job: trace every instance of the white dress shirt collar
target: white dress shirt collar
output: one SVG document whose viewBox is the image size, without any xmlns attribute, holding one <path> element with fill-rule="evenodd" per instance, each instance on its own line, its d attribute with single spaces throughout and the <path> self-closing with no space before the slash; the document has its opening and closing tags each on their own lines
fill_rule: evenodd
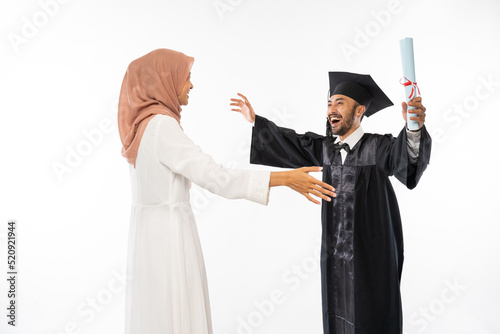
<svg viewBox="0 0 500 334">
<path fill-rule="evenodd" d="M 336 137 L 334 142 L 336 143 L 340 141 L 348 144 L 350 149 L 352 149 L 358 142 L 362 137 L 364 135 L 364 131 L 360 125 L 357 129 L 346 138 L 342 141 L 341 141 L 339 136 Z"/>
</svg>

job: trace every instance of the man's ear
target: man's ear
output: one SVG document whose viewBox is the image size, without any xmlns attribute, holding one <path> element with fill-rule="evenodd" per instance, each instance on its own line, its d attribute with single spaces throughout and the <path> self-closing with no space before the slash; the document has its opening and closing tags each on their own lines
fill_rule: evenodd
<svg viewBox="0 0 500 334">
<path fill-rule="evenodd" d="M 366 109 L 367 108 L 363 105 L 360 105 L 356 107 L 356 112 L 355 110 L 356 116 L 360 116 L 359 117 L 363 115 Z"/>
</svg>

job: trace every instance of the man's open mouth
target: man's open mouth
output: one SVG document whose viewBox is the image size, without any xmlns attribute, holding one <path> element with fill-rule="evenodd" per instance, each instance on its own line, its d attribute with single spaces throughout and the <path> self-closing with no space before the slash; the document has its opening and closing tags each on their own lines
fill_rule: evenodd
<svg viewBox="0 0 500 334">
<path fill-rule="evenodd" d="M 329 115 L 329 120 L 331 125 L 333 126 L 339 123 L 341 119 L 341 116 L 339 115 L 331 115 L 330 117 Z"/>
</svg>

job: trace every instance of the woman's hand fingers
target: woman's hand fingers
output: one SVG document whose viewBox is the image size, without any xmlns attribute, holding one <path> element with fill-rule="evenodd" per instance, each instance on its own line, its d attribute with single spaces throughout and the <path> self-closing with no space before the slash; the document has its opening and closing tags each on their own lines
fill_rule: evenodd
<svg viewBox="0 0 500 334">
<path fill-rule="evenodd" d="M 326 200 L 330 200 L 330 197 L 336 197 L 336 193 L 333 191 L 323 187 L 317 185 L 313 185 L 312 191 L 313 190 L 318 193 L 322 194 L 322 196 L 317 196 Z"/>
<path fill-rule="evenodd" d="M 317 172 L 322 171 L 323 167 L 317 166 L 314 166 L 310 167 L 303 167 L 299 168 L 299 170 L 305 173 L 313 172 Z"/>
<path fill-rule="evenodd" d="M 329 202 L 332 200 L 330 196 L 332 195 L 325 195 L 322 191 L 315 189 L 311 189 L 309 193 L 317 197 Z"/>
<path fill-rule="evenodd" d="M 291 182 L 287 185 L 294 190 L 300 193 L 313 202 L 317 204 L 321 203 L 314 199 L 314 197 L 320 198 L 326 201 L 331 201 L 331 197 L 336 197 L 335 190 L 332 186 L 324 182 L 318 180 L 314 177 L 308 174 L 310 172 L 317 172 L 322 170 L 322 167 L 303 167 L 290 172 L 294 175 L 291 180 Z"/>
<path fill-rule="evenodd" d="M 324 193 L 332 193 L 332 195 L 335 191 L 335 188 L 332 186 L 324 182 L 318 180 L 313 177 L 314 181 L 315 179 L 315 184 L 321 189 L 325 191 Z"/>
<path fill-rule="evenodd" d="M 311 197 L 311 196 L 307 193 L 302 194 L 310 201 L 314 203 L 320 205 L 318 204 L 322 204 L 320 202 Z"/>
<path fill-rule="evenodd" d="M 325 194 L 332 195 L 334 194 L 335 188 L 332 186 L 324 182 L 319 180 L 314 177 L 313 176 L 308 174 L 309 172 L 317 172 L 322 171 L 323 167 L 315 166 L 311 167 L 303 167 L 298 170 L 300 170 L 305 173 L 309 175 L 309 179 L 308 181 L 312 183 L 313 186 L 316 186 L 316 189 L 320 191 Z"/>
</svg>

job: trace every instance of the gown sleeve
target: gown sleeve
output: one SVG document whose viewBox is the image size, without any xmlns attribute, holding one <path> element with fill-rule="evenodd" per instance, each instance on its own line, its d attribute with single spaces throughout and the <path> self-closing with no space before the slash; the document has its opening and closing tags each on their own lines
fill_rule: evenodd
<svg viewBox="0 0 500 334">
<path fill-rule="evenodd" d="M 250 158 L 250 163 L 287 168 L 296 168 L 308 166 L 322 166 L 322 145 L 324 137 L 314 133 L 310 132 L 303 134 L 297 134 L 294 130 L 280 127 L 263 117 L 256 115 L 255 124 L 252 131 L 252 136 Z"/>
<path fill-rule="evenodd" d="M 203 152 L 199 146 L 195 145 L 181 129 L 176 120 L 170 117 L 166 116 L 161 119 L 156 133 L 157 153 L 159 161 L 173 172 L 182 175 L 196 184 L 220 196 L 231 199 L 246 199 L 260 204 L 267 205 L 269 196 L 270 171 L 244 170 L 237 170 L 225 168 L 221 165 L 215 162 L 211 156 Z"/>
<path fill-rule="evenodd" d="M 386 174 L 394 176 L 409 189 L 414 189 L 430 161 L 431 146 L 432 140 L 424 125 L 421 129 L 419 150 L 417 160 L 413 163 L 410 162 L 410 158 L 408 154 L 407 133 L 405 128 L 401 131 L 397 138 L 388 135 L 382 136 L 379 144 L 379 148 L 377 152 L 377 164 L 379 168 L 383 169 Z"/>
</svg>

